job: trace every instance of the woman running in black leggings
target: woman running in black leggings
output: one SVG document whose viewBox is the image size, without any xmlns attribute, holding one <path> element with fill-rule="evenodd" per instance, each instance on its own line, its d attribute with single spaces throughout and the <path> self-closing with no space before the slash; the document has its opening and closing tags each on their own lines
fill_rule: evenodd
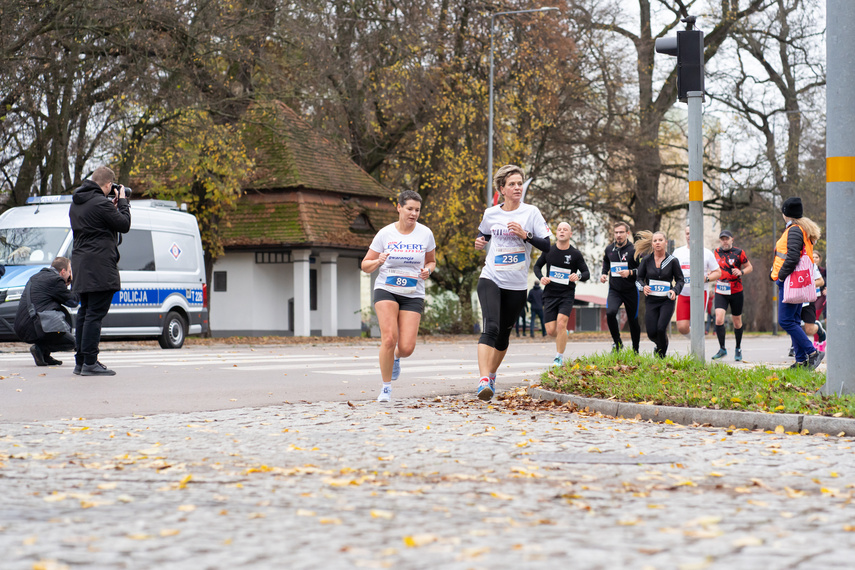
<svg viewBox="0 0 855 570">
<path fill-rule="evenodd" d="M 636 258 L 647 254 L 639 263 L 637 283 L 642 286 L 646 301 L 645 325 L 648 337 L 657 345 L 653 353 L 664 359 L 669 344 L 668 329 L 675 306 L 675 300 L 684 286 L 684 278 L 679 262 L 672 256 L 668 254 L 666 249 L 667 239 L 662 232 L 641 231 L 636 235 L 635 252 Z"/>
<path fill-rule="evenodd" d="M 524 173 L 518 166 L 506 165 L 499 169 L 493 180 L 494 188 L 503 195 L 504 203 L 486 209 L 479 227 L 479 235 L 474 242 L 477 250 L 488 248 L 486 261 L 477 286 L 477 290 L 482 312 L 482 334 L 479 340 L 478 357 L 480 379 L 477 391 L 478 399 L 489 401 L 496 391 L 495 384 L 496 372 L 508 349 L 510 333 L 525 303 L 532 245 L 543 251 L 549 251 L 551 231 L 537 207 L 522 203 Z"/>
</svg>

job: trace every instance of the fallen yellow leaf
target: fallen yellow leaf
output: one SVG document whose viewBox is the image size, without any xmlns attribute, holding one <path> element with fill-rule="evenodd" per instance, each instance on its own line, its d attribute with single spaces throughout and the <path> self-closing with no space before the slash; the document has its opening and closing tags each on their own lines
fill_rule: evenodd
<svg viewBox="0 0 855 570">
<path fill-rule="evenodd" d="M 783 434 L 785 431 L 785 429 L 783 425 L 778 425 L 774 430 L 776 434 Z"/>
<path fill-rule="evenodd" d="M 159 534 L 162 537 L 176 536 L 180 534 L 180 530 L 176 529 L 162 529 Z"/>
<path fill-rule="evenodd" d="M 417 534 L 415 535 L 410 535 L 403 537 L 403 541 L 407 547 L 419 547 L 437 541 L 438 537 L 432 534 Z"/>
<path fill-rule="evenodd" d="M 179 511 L 184 512 L 191 512 L 196 510 L 196 506 L 191 504 L 186 504 L 184 505 L 180 505 L 178 508 Z"/>
<path fill-rule="evenodd" d="M 65 564 L 60 563 L 55 560 L 41 560 L 34 563 L 32 568 L 35 570 L 69 570 L 69 566 Z"/>
<path fill-rule="evenodd" d="M 327 524 L 333 525 L 337 525 L 342 524 L 342 520 L 340 518 L 336 517 L 325 517 L 319 519 L 320 524 L 329 525 Z"/>
<path fill-rule="evenodd" d="M 371 518 L 393 519 L 395 515 L 392 511 L 378 510 L 375 509 L 370 511 Z"/>
<path fill-rule="evenodd" d="M 475 547 L 473 548 L 465 548 L 461 553 L 461 558 L 476 558 L 491 551 L 489 547 Z"/>
<path fill-rule="evenodd" d="M 763 544 L 763 540 L 759 538 L 751 536 L 746 536 L 741 538 L 737 539 L 733 542 L 733 546 L 738 547 L 755 546 L 759 546 Z"/>
</svg>

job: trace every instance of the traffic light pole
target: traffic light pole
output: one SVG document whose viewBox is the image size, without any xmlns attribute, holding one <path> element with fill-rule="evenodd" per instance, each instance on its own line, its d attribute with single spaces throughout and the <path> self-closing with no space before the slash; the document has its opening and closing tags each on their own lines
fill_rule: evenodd
<svg viewBox="0 0 855 570">
<path fill-rule="evenodd" d="M 855 394 L 855 350 L 855 330 L 852 325 L 855 319 L 855 269 L 848 247 L 855 242 L 855 225 L 851 222 L 855 214 L 855 115 L 851 102 L 852 94 L 855 90 L 855 72 L 851 64 L 851 55 L 855 46 L 855 3 L 850 0 L 827 0 L 827 86 L 826 90 L 827 110 L 827 181 L 826 200 L 828 252 L 827 257 L 828 276 L 832 286 L 828 289 L 827 321 L 828 339 L 827 381 L 820 391 L 824 394 Z"/>
<path fill-rule="evenodd" d="M 703 239 L 704 235 L 703 216 L 703 143 L 702 139 L 703 91 L 688 91 L 687 95 L 688 109 L 688 173 L 689 187 L 690 265 L 691 269 L 690 292 L 691 309 L 690 314 L 691 354 L 702 363 L 705 359 L 704 348 L 704 316 L 706 308 L 704 302 L 704 254 Z"/>
<path fill-rule="evenodd" d="M 688 103 L 688 142 L 689 218 L 690 236 L 689 240 L 690 258 L 690 301 L 691 353 L 697 360 L 704 361 L 704 317 L 706 309 L 704 299 L 703 196 L 703 157 L 702 122 L 704 91 L 704 33 L 694 29 L 696 16 L 688 16 L 680 20 L 686 24 L 686 30 L 677 32 L 676 37 L 665 37 L 656 39 L 655 52 L 677 57 L 677 84 L 678 100 Z"/>
</svg>

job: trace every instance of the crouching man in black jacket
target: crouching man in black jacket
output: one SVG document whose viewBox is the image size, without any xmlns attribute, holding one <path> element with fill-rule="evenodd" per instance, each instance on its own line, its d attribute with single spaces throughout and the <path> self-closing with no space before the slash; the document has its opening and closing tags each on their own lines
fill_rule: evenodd
<svg viewBox="0 0 855 570">
<path fill-rule="evenodd" d="M 52 357 L 51 352 L 68 351 L 75 349 L 75 338 L 70 334 L 69 316 L 63 305 L 76 308 L 79 298 L 67 288 L 72 280 L 72 271 L 70 261 L 63 257 L 56 257 L 50 267 L 44 268 L 30 278 L 19 303 L 14 324 L 15 331 L 19 338 L 25 342 L 33 343 L 30 350 L 37 366 L 59 365 L 63 363 Z M 38 314 L 45 311 L 56 311 L 64 314 L 64 319 L 55 319 L 59 322 L 52 327 L 60 330 L 44 330 Z"/>
<path fill-rule="evenodd" d="M 80 297 L 80 307 L 77 314 L 76 331 L 77 351 L 74 373 L 83 376 L 106 376 L 116 374 L 98 361 L 99 345 L 103 318 L 107 315 L 114 293 L 121 289 L 119 269 L 119 234 L 128 233 L 131 225 L 131 213 L 124 186 L 117 185 L 112 199 L 108 197 L 113 189 L 115 176 L 112 170 L 105 166 L 96 168 L 89 180 L 85 180 L 74 192 L 69 212 L 70 223 L 73 233 L 73 251 L 72 262 L 75 276 L 73 290 Z"/>
</svg>

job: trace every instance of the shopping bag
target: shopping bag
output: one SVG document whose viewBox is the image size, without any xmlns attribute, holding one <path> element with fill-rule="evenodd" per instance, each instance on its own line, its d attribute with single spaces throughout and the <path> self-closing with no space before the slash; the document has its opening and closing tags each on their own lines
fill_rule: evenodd
<svg viewBox="0 0 855 570">
<path fill-rule="evenodd" d="M 812 302 L 816 301 L 816 290 L 813 278 L 813 261 L 803 252 L 797 265 L 795 270 L 786 279 L 784 285 L 783 302 L 790 304 L 799 304 Z"/>
</svg>

